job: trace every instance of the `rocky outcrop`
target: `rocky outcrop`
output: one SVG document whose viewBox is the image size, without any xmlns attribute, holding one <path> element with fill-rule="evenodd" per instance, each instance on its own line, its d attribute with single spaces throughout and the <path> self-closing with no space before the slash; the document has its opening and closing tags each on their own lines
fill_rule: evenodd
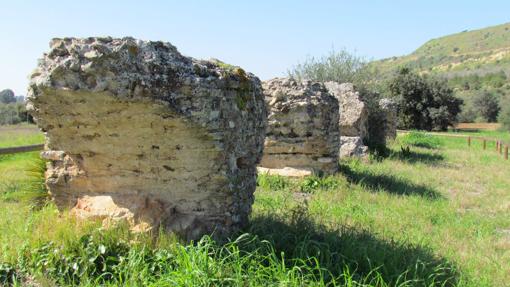
<svg viewBox="0 0 510 287">
<path fill-rule="evenodd" d="M 397 135 L 397 106 L 396 102 L 391 99 L 384 98 L 379 101 L 379 106 L 384 115 L 383 117 L 384 125 L 384 137 L 387 139 L 395 139 Z"/>
<path fill-rule="evenodd" d="M 206 233 L 225 235 L 245 224 L 251 209 L 256 182 L 256 166 L 262 155 L 266 114 L 260 80 L 239 68 L 216 61 L 203 61 L 183 56 L 170 43 L 135 40 L 131 38 L 114 39 L 110 38 L 52 39 L 50 51 L 40 60 L 38 67 L 31 75 L 28 106 L 40 127 L 46 134 L 46 150 L 41 155 L 49 161 L 45 182 L 59 208 L 70 208 L 79 216 L 126 220 L 138 229 L 163 228 L 178 233 L 188 239 L 196 238 Z"/>
<path fill-rule="evenodd" d="M 323 84 L 315 82 L 306 81 L 300 82 L 286 78 L 277 78 L 262 83 L 268 112 L 268 123 L 263 157 L 260 164 L 261 167 L 271 169 L 271 173 L 276 173 L 280 170 L 282 175 L 293 176 L 302 176 L 313 172 L 329 174 L 336 172 L 338 167 L 339 131 L 338 124 L 339 114 L 338 103 L 336 99 L 328 93 Z"/>
<path fill-rule="evenodd" d="M 325 82 L 326 89 L 339 101 L 340 117 L 339 121 L 341 140 L 340 153 L 340 157 L 351 156 L 357 156 L 361 157 L 366 155 L 368 148 L 364 145 L 363 141 L 367 136 L 367 122 L 368 116 L 367 107 L 360 97 L 359 92 L 357 92 L 352 83 L 346 83 L 340 84 L 336 82 Z"/>
</svg>

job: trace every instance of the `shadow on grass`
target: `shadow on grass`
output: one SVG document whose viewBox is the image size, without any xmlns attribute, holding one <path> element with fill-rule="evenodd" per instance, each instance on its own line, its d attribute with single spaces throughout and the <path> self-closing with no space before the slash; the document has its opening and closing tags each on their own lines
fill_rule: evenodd
<svg viewBox="0 0 510 287">
<path fill-rule="evenodd" d="M 434 256 L 432 250 L 427 248 L 379 238 L 367 231 L 355 229 L 351 227 L 336 227 L 330 230 L 324 226 L 316 224 L 309 220 L 305 212 L 293 211 L 293 215 L 289 218 L 278 218 L 272 215 L 256 217 L 252 220 L 248 232 L 270 242 L 275 249 L 275 254 L 284 254 L 288 264 L 294 260 L 301 261 L 308 261 L 312 264 L 318 265 L 325 271 L 318 275 L 326 283 L 335 280 L 338 285 L 344 286 L 347 267 L 353 279 L 371 286 L 401 286 L 402 283 L 407 282 L 406 286 L 456 286 L 459 281 L 459 275 L 457 267 L 445 259 Z M 387 285 L 381 284 L 381 278 Z M 316 257 L 316 261 L 309 260 Z"/>
<path fill-rule="evenodd" d="M 404 179 L 400 179 L 393 175 L 377 174 L 371 172 L 360 168 L 353 168 L 346 164 L 340 164 L 340 172 L 345 175 L 350 183 L 358 184 L 372 192 L 377 192 L 382 191 L 393 194 L 402 195 L 418 195 L 430 199 L 439 199 L 444 197 L 435 190 L 424 185 L 416 184 Z"/>
<path fill-rule="evenodd" d="M 388 158 L 397 160 L 404 161 L 411 164 L 419 163 L 423 163 L 429 165 L 435 165 L 444 160 L 444 156 L 440 154 L 436 154 L 424 153 L 411 150 L 405 151 L 401 149 L 399 151 L 391 153 Z"/>
<path fill-rule="evenodd" d="M 472 129 L 460 129 L 450 130 L 454 133 L 478 133 L 482 131 L 485 131 L 483 130 L 474 128 Z"/>
</svg>

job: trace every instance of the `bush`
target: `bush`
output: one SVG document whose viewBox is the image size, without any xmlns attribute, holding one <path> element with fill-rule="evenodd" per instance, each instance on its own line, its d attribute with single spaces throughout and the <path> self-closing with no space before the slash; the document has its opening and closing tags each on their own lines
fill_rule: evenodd
<svg viewBox="0 0 510 287">
<path fill-rule="evenodd" d="M 11 103 L 15 103 L 17 101 L 14 92 L 11 90 L 8 89 L 0 91 L 0 103 L 7 104 Z"/>
<path fill-rule="evenodd" d="M 0 103 L 0 125 L 17 124 L 23 122 L 29 122 L 33 123 L 33 119 L 28 113 L 25 108 L 25 104 L 21 102 L 15 102 L 13 103 L 4 104 Z"/>
<path fill-rule="evenodd" d="M 452 90 L 448 86 L 446 81 L 419 75 L 403 67 L 389 83 L 388 87 L 388 91 L 391 97 L 395 98 L 399 107 L 399 127 L 405 129 L 432 130 L 445 130 L 457 121 L 457 116 L 460 111 L 460 107 L 463 102 L 461 99 L 455 97 Z"/>
<path fill-rule="evenodd" d="M 367 88 L 374 78 L 373 74 L 367 65 L 368 62 L 363 58 L 355 55 L 345 50 L 336 51 L 332 50 L 328 55 L 320 58 L 309 57 L 304 62 L 297 65 L 291 70 L 288 73 L 290 77 L 300 80 L 306 79 L 320 82 L 333 81 L 341 83 L 352 83 L 361 89 Z"/>
<path fill-rule="evenodd" d="M 485 91 L 476 95 L 473 101 L 476 112 L 477 111 L 478 115 L 482 117 L 485 121 L 490 122 L 496 122 L 500 109 L 499 101 L 495 94 Z"/>
<path fill-rule="evenodd" d="M 476 121 L 478 114 L 473 106 L 471 102 L 464 102 L 464 104 L 461 109 L 461 111 L 458 116 L 458 121 L 464 123 L 472 123 Z"/>
</svg>

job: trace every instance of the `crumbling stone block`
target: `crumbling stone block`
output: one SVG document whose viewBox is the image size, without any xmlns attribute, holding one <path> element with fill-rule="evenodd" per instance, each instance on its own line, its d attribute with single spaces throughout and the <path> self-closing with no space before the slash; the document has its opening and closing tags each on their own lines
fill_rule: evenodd
<svg viewBox="0 0 510 287">
<path fill-rule="evenodd" d="M 384 98 L 374 103 L 378 106 L 373 107 L 370 111 L 369 118 L 368 135 L 368 139 L 371 144 L 375 146 L 381 147 L 386 146 L 387 140 L 391 140 L 396 138 L 397 125 L 397 104 L 391 99 Z"/>
<path fill-rule="evenodd" d="M 50 51 L 44 55 L 31 77 L 28 106 L 40 127 L 46 134 L 46 151 L 41 155 L 49 161 L 45 183 L 59 208 L 70 208 L 79 216 L 127 220 L 136 229 L 165 228 L 191 240 L 209 232 L 222 236 L 245 224 L 251 209 L 256 182 L 256 166 L 262 155 L 266 113 L 260 81 L 254 75 L 219 61 L 203 61 L 183 56 L 169 43 L 136 40 L 132 38 L 115 39 L 108 38 L 76 38 L 52 39 Z"/>
<path fill-rule="evenodd" d="M 379 105 L 381 109 L 384 114 L 384 137 L 387 139 L 395 139 L 397 135 L 397 120 L 398 122 L 397 113 L 397 104 L 393 99 L 384 98 L 379 101 Z"/>
<path fill-rule="evenodd" d="M 325 82 L 324 84 L 331 95 L 332 94 L 338 100 L 339 104 L 340 116 L 339 120 L 341 140 L 340 141 L 340 150 L 339 154 L 341 158 L 355 156 L 361 157 L 366 156 L 368 149 L 364 144 L 363 141 L 367 136 L 367 127 L 368 113 L 366 105 L 362 100 L 359 94 L 355 89 L 354 85 L 350 83 L 339 84 L 338 82 Z"/>
<path fill-rule="evenodd" d="M 329 174 L 336 172 L 338 168 L 339 130 L 338 123 L 339 114 L 338 101 L 328 93 L 323 84 L 315 82 L 306 81 L 300 82 L 286 78 L 277 78 L 262 83 L 268 112 L 268 123 L 263 157 L 260 164 L 261 167 L 271 169 L 271 173 L 276 173 L 280 170 L 282 175 L 291 176 L 302 176 L 313 172 Z M 263 168 L 262 172 L 269 172 Z"/>
</svg>

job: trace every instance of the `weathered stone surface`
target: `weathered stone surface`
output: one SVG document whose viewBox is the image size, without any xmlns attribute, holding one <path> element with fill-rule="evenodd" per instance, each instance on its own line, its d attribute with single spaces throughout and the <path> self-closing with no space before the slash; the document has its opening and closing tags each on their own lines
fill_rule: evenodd
<svg viewBox="0 0 510 287">
<path fill-rule="evenodd" d="M 313 169 L 299 168 L 286 167 L 282 168 L 271 168 L 257 167 L 258 174 L 277 175 L 289 177 L 302 177 L 309 176 L 313 175 Z"/>
<path fill-rule="evenodd" d="M 359 137 L 340 136 L 340 146 L 341 144 L 340 153 L 340 158 L 353 157 L 362 157 L 366 156 L 368 151 L 368 147 L 364 145 L 362 139 Z"/>
<path fill-rule="evenodd" d="M 379 105 L 381 109 L 384 114 L 384 135 L 386 139 L 395 139 L 397 135 L 397 106 L 396 102 L 390 99 L 384 98 L 379 101 Z"/>
<path fill-rule="evenodd" d="M 326 89 L 339 101 L 340 116 L 339 120 L 341 140 L 340 141 L 340 157 L 351 156 L 357 156 L 361 157 L 366 155 L 368 148 L 364 145 L 363 141 L 367 136 L 367 122 L 368 116 L 367 107 L 360 97 L 359 92 L 356 91 L 353 84 L 349 83 L 340 84 L 336 82 L 325 82 Z"/>
<path fill-rule="evenodd" d="M 301 170 L 297 173 L 307 174 L 311 171 L 328 174 L 336 172 L 338 167 L 339 130 L 338 125 L 339 112 L 337 100 L 329 94 L 322 84 L 308 81 L 299 82 L 288 78 L 277 78 L 262 83 L 268 112 L 268 124 L 265 142 L 264 155 L 260 164 L 261 167 L 273 169 L 286 169 Z"/>
<path fill-rule="evenodd" d="M 28 106 L 41 129 L 46 132 L 46 150 L 41 155 L 49 160 L 45 181 L 58 207 L 71 209 L 81 216 L 120 219 L 128 220 L 135 228 L 144 229 L 162 227 L 180 234 L 189 239 L 211 232 L 220 235 L 231 232 L 246 223 L 251 208 L 256 182 L 256 166 L 262 155 L 266 113 L 260 81 L 253 75 L 218 61 L 203 61 L 183 56 L 169 43 L 136 40 L 132 38 L 89 38 L 83 39 L 66 38 L 52 40 L 50 50 L 40 61 L 38 67 L 31 75 Z"/>
<path fill-rule="evenodd" d="M 397 104 L 393 100 L 389 99 L 380 99 L 377 103 L 376 101 L 377 106 L 372 108 L 370 112 L 369 117 L 368 137 L 371 144 L 381 147 L 386 145 L 388 139 L 391 140 L 396 138 L 397 122 Z"/>
</svg>

